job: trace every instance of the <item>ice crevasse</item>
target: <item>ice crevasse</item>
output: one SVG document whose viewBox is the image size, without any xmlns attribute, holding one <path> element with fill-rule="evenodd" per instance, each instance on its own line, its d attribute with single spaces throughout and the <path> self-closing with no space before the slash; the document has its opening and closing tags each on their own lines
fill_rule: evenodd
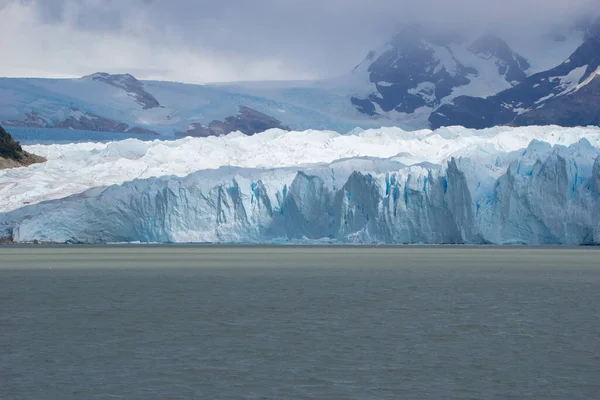
<svg viewBox="0 0 600 400">
<path fill-rule="evenodd" d="M 250 137 L 234 134 L 227 137 L 144 143 L 130 140 L 119 142 L 28 147 L 50 160 L 45 164 L 0 173 L 0 235 L 21 242 L 41 241 L 89 243 L 124 242 L 313 243 L 319 241 L 341 243 L 447 243 L 600 244 L 600 128 L 561 128 L 557 127 L 495 128 L 479 131 L 455 127 L 429 131 L 406 132 L 392 127 L 344 135 L 317 131 L 295 132 L 271 131 Z"/>
</svg>

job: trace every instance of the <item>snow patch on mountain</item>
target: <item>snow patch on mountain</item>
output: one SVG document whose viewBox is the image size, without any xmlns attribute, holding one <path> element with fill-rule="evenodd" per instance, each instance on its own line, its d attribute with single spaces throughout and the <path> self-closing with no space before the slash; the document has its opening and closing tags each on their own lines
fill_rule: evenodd
<svg viewBox="0 0 600 400">
<path fill-rule="evenodd" d="M 471 44 L 467 46 L 452 45 L 452 51 L 462 64 L 471 68 L 477 72 L 470 77 L 470 82 L 466 85 L 455 87 L 450 95 L 440 100 L 440 104 L 444 104 L 461 95 L 465 95 L 481 97 L 486 97 L 497 93 L 513 86 L 525 77 L 525 71 L 529 65 L 515 62 L 517 71 L 513 77 L 508 75 L 508 61 L 497 57 L 493 51 L 482 48 L 480 53 L 475 53 L 480 49 Z M 507 60 L 522 58 L 517 54 L 507 50 Z"/>
<path fill-rule="evenodd" d="M 556 81 L 557 79 L 559 83 L 556 90 L 560 91 L 556 96 L 564 95 L 576 90 L 588 67 L 589 66 L 585 65 L 574 69 L 567 74 L 563 76 L 553 77 L 547 78 L 551 81 Z M 540 103 L 539 99 L 536 103 Z"/>
<path fill-rule="evenodd" d="M 565 91 L 565 93 L 571 92 L 575 92 L 583 88 L 588 85 L 595 79 L 600 77 L 600 65 L 598 68 L 589 74 L 589 76 L 584 79 L 577 84 L 568 91 L 569 92 Z"/>
</svg>

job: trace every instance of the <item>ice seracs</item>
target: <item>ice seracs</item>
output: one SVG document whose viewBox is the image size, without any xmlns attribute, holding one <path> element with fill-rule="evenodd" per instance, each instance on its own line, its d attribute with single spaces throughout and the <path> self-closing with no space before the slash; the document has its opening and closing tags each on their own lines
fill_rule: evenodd
<svg viewBox="0 0 600 400">
<path fill-rule="evenodd" d="M 132 140 L 102 144 L 35 146 L 27 148 L 48 158 L 47 164 L 0 172 L 1 213 L 0 236 L 9 236 L 17 241 L 97 242 L 272 242 L 325 240 L 343 243 L 475 243 L 600 244 L 600 128 L 566 128 L 552 127 L 496 128 L 480 131 L 456 127 L 412 132 L 395 129 L 367 130 L 348 135 L 320 131 L 290 132 L 274 130 L 250 137 L 238 134 L 218 137 L 146 142 Z"/>
</svg>

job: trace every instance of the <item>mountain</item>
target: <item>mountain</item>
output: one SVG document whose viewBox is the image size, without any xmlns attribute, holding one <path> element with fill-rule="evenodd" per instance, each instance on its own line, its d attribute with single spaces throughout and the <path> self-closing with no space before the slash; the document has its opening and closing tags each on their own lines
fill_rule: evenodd
<svg viewBox="0 0 600 400">
<path fill-rule="evenodd" d="M 201 135 L 238 130 L 250 135 L 264 129 L 288 126 L 295 129 L 332 129 L 340 131 L 349 131 L 358 125 L 368 127 L 378 124 L 354 109 L 347 94 L 336 89 L 322 86 L 320 82 L 267 82 L 200 85 L 153 81 L 141 81 L 128 74 L 120 75 L 98 73 L 75 79 L 0 78 L 0 121 L 16 135 L 25 130 L 57 130 L 89 131 L 121 133 L 125 137 L 154 136 L 158 134 L 172 137 L 179 134 Z"/>
<path fill-rule="evenodd" d="M 532 75 L 516 86 L 486 98 L 481 98 L 470 96 L 459 96 L 449 103 L 442 106 L 430 115 L 429 120 L 432 127 L 451 125 L 458 125 L 474 128 L 483 128 L 498 125 L 547 125 L 551 124 L 565 126 L 600 125 L 600 18 L 587 31 L 584 42 L 573 52 L 571 56 L 552 69 Z"/>
<path fill-rule="evenodd" d="M 365 60 L 345 75 L 334 78 L 311 81 L 245 82 L 197 85 L 172 82 L 142 81 L 129 74 L 97 73 L 77 79 L 0 78 L 0 120 L 16 138 L 33 130 L 36 138 L 44 132 L 76 137 L 77 132 L 107 132 L 125 137 L 192 136 L 222 135 L 236 130 L 251 135 L 266 129 L 287 128 L 295 130 L 316 129 L 349 132 L 358 126 L 365 129 L 383 126 L 397 126 L 410 130 L 453 125 L 487 127 L 499 124 L 528 125 L 598 125 L 598 32 L 599 20 L 594 23 L 583 23 L 546 34 L 518 38 L 489 33 L 470 34 L 426 26 L 411 26 L 400 30 L 381 48 L 369 52 Z"/>
<path fill-rule="evenodd" d="M 15 168 L 13 167 L 25 166 L 46 161 L 44 158 L 29 153 L 23 150 L 20 144 L 13 139 L 9 133 L 5 131 L 3 127 L 0 126 L 0 169 Z"/>
<path fill-rule="evenodd" d="M 447 103 L 460 94 L 469 94 L 475 96 L 487 96 L 518 84 L 526 78 L 526 71 L 531 67 L 526 59 L 512 50 L 501 38 L 487 33 L 473 41 L 467 40 L 459 35 L 434 34 L 417 26 L 397 32 L 382 50 L 371 52 L 357 69 L 366 69 L 369 81 L 374 84 L 375 91 L 364 98 L 354 97 L 350 99 L 360 112 L 373 116 L 385 116 L 393 118 L 424 111 L 427 113 L 441 105 Z"/>
<path fill-rule="evenodd" d="M 482 131 L 453 127 L 430 131 L 409 132 L 390 127 L 346 136 L 326 131 L 288 132 L 276 129 L 251 136 L 236 134 L 218 137 L 146 142 L 132 139 L 115 142 L 36 146 L 27 147 L 49 158 L 42 168 L 20 168 L 9 173 L 0 170 L 0 237 L 18 242 L 102 243 L 139 241 L 143 242 L 296 243 L 479 243 L 547 245 L 600 245 L 600 128 L 523 127 L 519 128 L 496 127 Z"/>
<path fill-rule="evenodd" d="M 33 78 L 21 79 L 0 79 L 0 117 L 6 127 L 48 128 L 82 130 L 136 134 L 158 135 L 152 128 L 152 123 L 144 123 L 145 119 L 150 121 L 153 115 L 164 115 L 168 114 L 153 96 L 144 89 L 144 84 L 130 74 L 112 75 L 104 73 L 97 73 L 78 79 L 37 79 Z"/>
</svg>

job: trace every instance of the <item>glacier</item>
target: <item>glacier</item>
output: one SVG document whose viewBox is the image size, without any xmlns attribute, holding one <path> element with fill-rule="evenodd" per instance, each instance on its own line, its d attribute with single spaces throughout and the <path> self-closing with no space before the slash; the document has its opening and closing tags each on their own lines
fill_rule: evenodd
<svg viewBox="0 0 600 400">
<path fill-rule="evenodd" d="M 187 138 L 174 141 L 139 141 L 134 139 L 105 143 L 83 143 L 25 146 L 26 150 L 48 158 L 48 162 L 24 168 L 0 171 L 0 236 L 19 242 L 98 243 L 125 242 L 278 243 L 389 243 L 575 245 L 600 244 L 600 128 L 538 127 L 498 127 L 482 130 L 453 127 L 407 132 L 395 127 L 358 131 L 345 135 L 330 131 L 287 132 L 274 129 L 251 137 L 236 133 L 221 137 Z"/>
</svg>

